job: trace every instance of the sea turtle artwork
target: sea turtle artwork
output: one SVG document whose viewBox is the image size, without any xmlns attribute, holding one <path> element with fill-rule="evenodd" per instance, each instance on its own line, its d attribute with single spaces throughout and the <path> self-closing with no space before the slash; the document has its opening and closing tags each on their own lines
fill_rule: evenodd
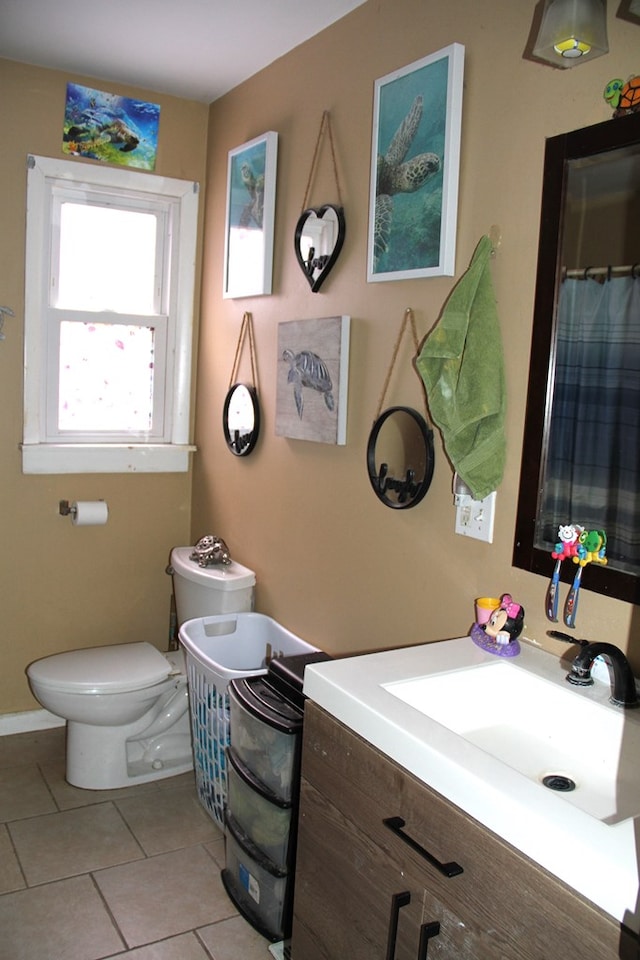
<svg viewBox="0 0 640 960">
<path fill-rule="evenodd" d="M 334 411 L 333 384 L 327 367 L 323 360 L 314 352 L 306 350 L 295 353 L 289 349 L 284 349 L 282 359 L 289 363 L 290 367 L 286 383 L 293 384 L 294 399 L 299 418 L 302 419 L 304 407 L 303 387 L 315 390 L 323 395 L 326 406 L 329 411 Z"/>
<path fill-rule="evenodd" d="M 614 118 L 640 111 L 640 75 L 635 75 L 625 82 L 619 78 L 615 78 L 606 85 L 603 95 L 605 100 L 614 110 Z"/>
<path fill-rule="evenodd" d="M 250 163 L 245 161 L 241 164 L 240 174 L 242 182 L 249 195 L 249 202 L 244 206 L 239 218 L 239 227 L 248 227 L 252 219 L 260 229 L 263 225 L 264 203 L 264 193 L 265 183 L 263 174 L 256 175 Z"/>
<path fill-rule="evenodd" d="M 155 165 L 160 105 L 123 97 L 77 84 L 68 83 L 62 138 L 64 153 L 115 164 L 153 170 Z"/>
<path fill-rule="evenodd" d="M 399 193 L 412 193 L 417 191 L 432 177 L 439 172 L 441 163 L 439 155 L 431 152 L 422 153 L 405 161 L 418 130 L 423 114 L 423 96 L 417 95 L 393 137 L 385 154 L 377 156 L 376 193 L 374 223 L 374 269 L 376 269 L 378 260 L 388 249 L 393 215 L 393 196 Z"/>
</svg>

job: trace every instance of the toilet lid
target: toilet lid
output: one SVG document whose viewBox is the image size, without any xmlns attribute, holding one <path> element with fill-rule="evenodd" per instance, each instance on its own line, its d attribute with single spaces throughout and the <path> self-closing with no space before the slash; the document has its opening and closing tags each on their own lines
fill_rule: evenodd
<svg viewBox="0 0 640 960">
<path fill-rule="evenodd" d="M 61 653 L 40 660 L 30 665 L 27 672 L 32 679 L 53 690 L 92 694 L 103 693 L 124 692 L 151 686 L 162 681 L 169 675 L 173 668 L 165 656 L 152 645 L 146 642 L 131 643 L 84 649 Z"/>
</svg>

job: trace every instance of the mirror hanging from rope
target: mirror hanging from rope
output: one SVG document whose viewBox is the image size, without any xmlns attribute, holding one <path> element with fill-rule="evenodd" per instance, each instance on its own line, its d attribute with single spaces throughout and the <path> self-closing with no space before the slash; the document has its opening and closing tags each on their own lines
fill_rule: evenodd
<svg viewBox="0 0 640 960">
<path fill-rule="evenodd" d="M 335 152 L 329 113 L 324 110 L 303 202 L 303 209 L 296 226 L 294 238 L 294 246 L 296 258 L 313 292 L 317 293 L 336 262 L 344 242 L 346 227 L 338 177 Z M 316 171 L 320 149 L 325 131 L 328 133 L 339 205 L 325 204 L 319 207 L 307 207 L 311 185 Z"/>
<path fill-rule="evenodd" d="M 242 323 L 228 390 L 223 407 L 223 433 L 228 447 L 235 456 L 246 456 L 253 451 L 258 439 L 260 427 L 260 411 L 257 386 L 257 370 L 252 320 L 252 314 L 245 312 Z M 251 366 L 253 385 L 237 382 L 238 370 L 245 338 L 249 340 Z"/>
<path fill-rule="evenodd" d="M 393 406 L 383 411 L 384 401 L 405 328 L 409 321 L 411 325 L 416 356 L 419 351 L 419 347 L 413 311 L 407 307 L 395 346 L 393 355 L 381 396 L 376 417 L 367 443 L 367 463 L 369 479 L 376 496 L 387 506 L 394 509 L 404 509 L 415 507 L 424 498 L 431 484 L 434 470 L 434 451 L 433 432 L 422 415 L 413 408 L 405 406 Z"/>
</svg>

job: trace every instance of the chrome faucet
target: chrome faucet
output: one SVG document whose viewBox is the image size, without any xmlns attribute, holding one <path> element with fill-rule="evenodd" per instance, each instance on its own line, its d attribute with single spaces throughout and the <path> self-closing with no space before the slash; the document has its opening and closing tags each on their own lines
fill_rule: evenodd
<svg viewBox="0 0 640 960">
<path fill-rule="evenodd" d="M 604 642 L 592 642 L 584 645 L 574 660 L 570 672 L 566 678 L 569 683 L 582 686 L 593 684 L 591 670 L 594 660 L 599 656 L 604 660 L 608 667 L 611 681 L 611 692 L 610 703 L 626 708 L 633 708 L 639 705 L 634 676 L 628 661 L 623 652 L 615 645 Z"/>
</svg>

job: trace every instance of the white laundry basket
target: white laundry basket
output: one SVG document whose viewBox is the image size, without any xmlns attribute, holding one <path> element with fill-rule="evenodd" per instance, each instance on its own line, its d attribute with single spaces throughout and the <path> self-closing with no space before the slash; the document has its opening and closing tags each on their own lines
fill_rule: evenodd
<svg viewBox="0 0 640 960">
<path fill-rule="evenodd" d="M 289 631 L 271 618 L 256 612 L 219 615 L 188 620 L 179 629 L 179 639 L 186 655 L 196 785 L 202 805 L 220 826 L 224 826 L 224 810 L 227 793 L 226 748 L 229 743 L 229 708 L 228 685 L 232 679 L 266 673 L 270 661 L 275 658 L 313 652 L 317 649 Z"/>
</svg>

